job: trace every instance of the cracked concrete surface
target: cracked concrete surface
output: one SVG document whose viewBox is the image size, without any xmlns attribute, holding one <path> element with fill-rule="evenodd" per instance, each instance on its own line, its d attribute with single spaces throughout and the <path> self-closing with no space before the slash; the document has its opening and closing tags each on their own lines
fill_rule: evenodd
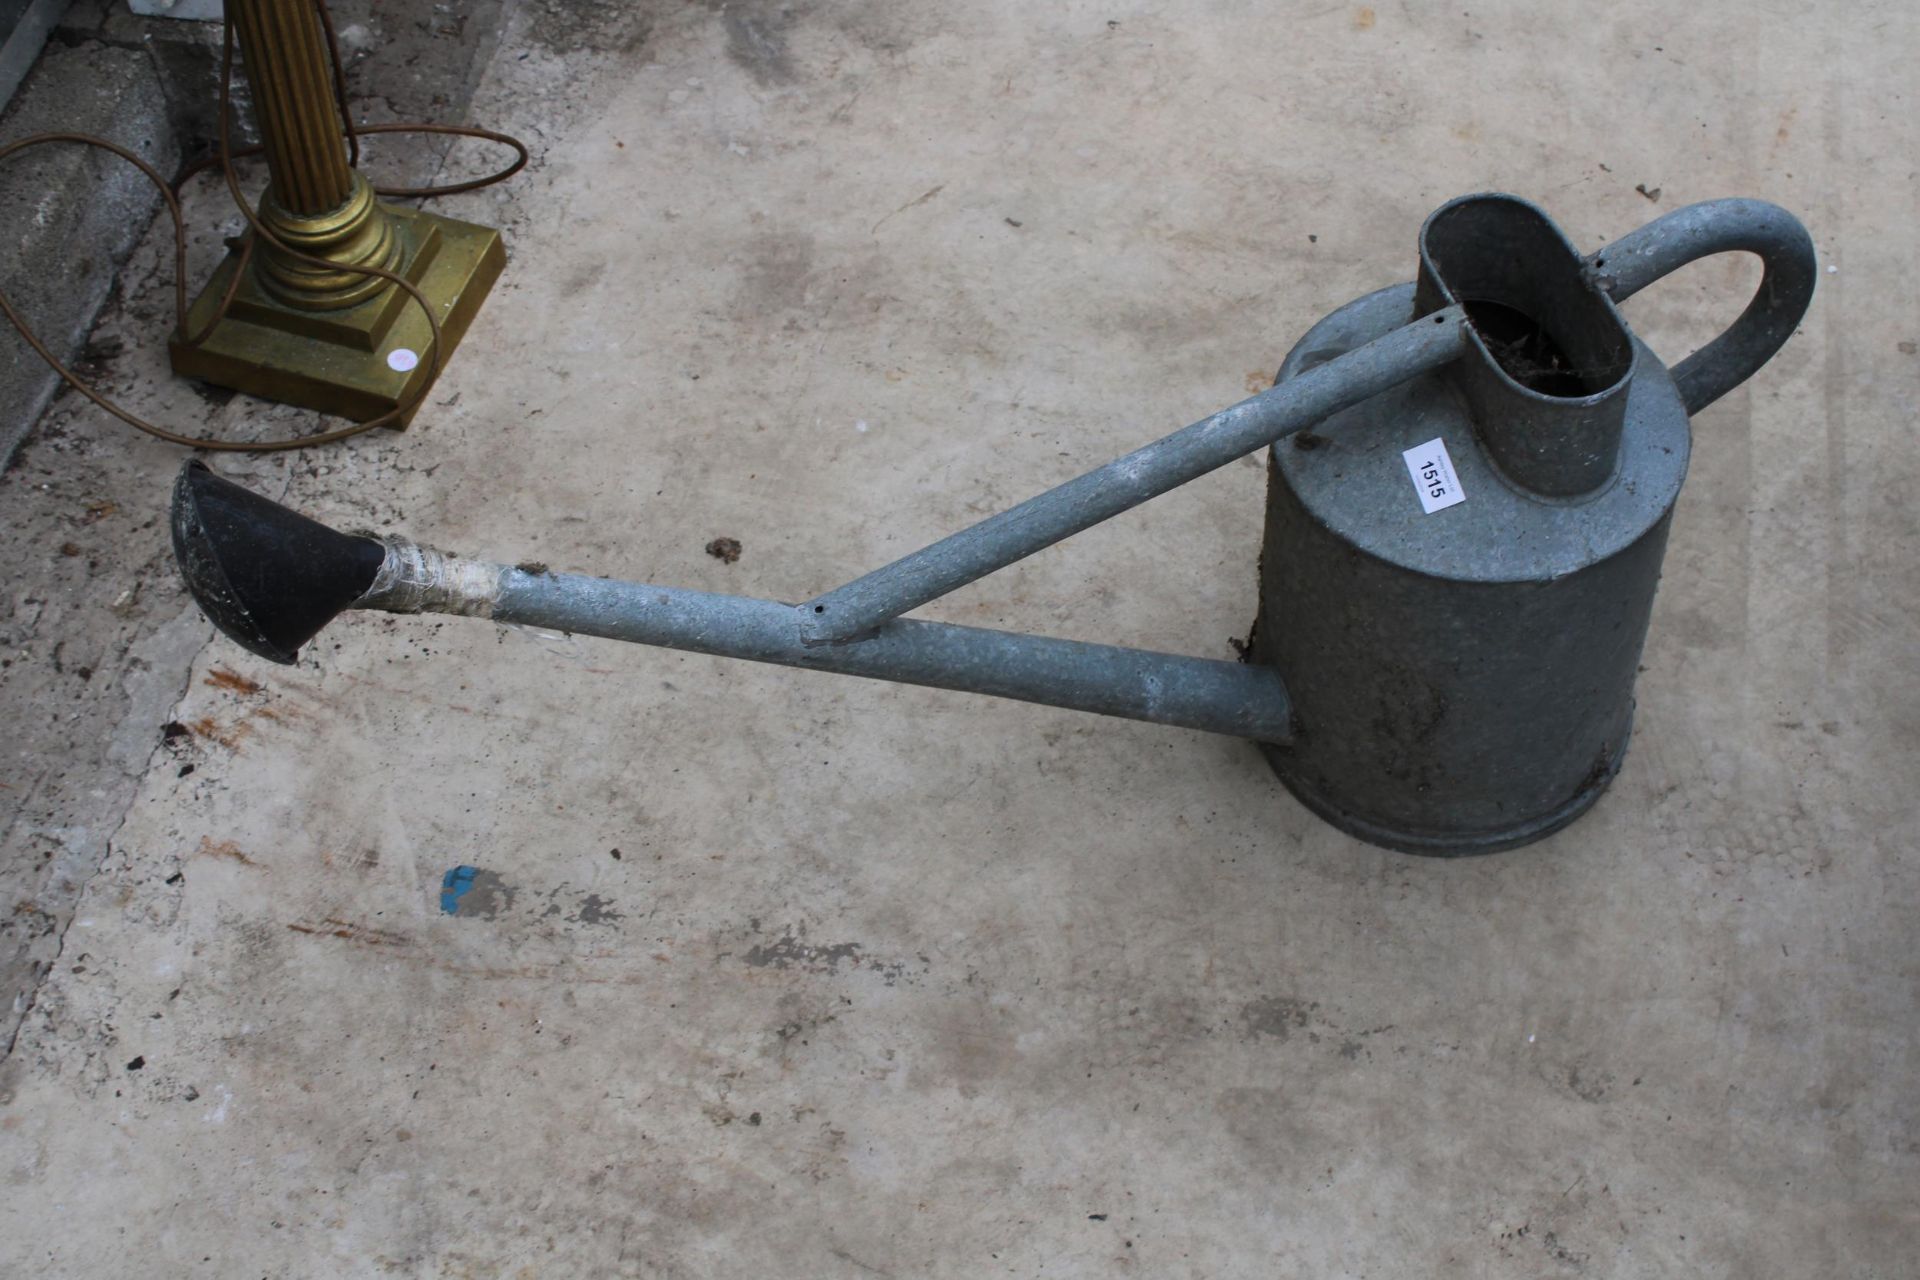
<svg viewBox="0 0 1920 1280">
<path fill-rule="evenodd" d="M 178 586 L 162 541 L 159 509 L 126 498 L 168 468 L 172 454 L 83 409 L 63 388 L 29 445 L 9 460 L 0 509 L 19 546 L 39 549 L 4 568 L 10 611 L 0 629 L 0 712 L 13 727 L 14 766 L 0 792 L 0 1044 L 8 1044 L 69 919 L 81 884 L 96 869 L 157 741 L 155 728 L 185 686 L 192 658 L 208 634 Z M 34 72 L 48 110 L 12 121 L 17 133 L 55 127 L 101 130 L 138 146 L 140 129 L 159 130 L 158 162 L 167 169 L 179 138 L 192 154 L 210 148 L 219 38 L 217 25 L 141 19 L 104 0 L 82 0 L 61 17 L 50 54 Z M 366 0 L 336 0 L 333 8 L 348 56 L 347 75 L 370 119 L 423 118 L 442 108 L 465 109 L 476 60 L 498 40 L 491 4 L 472 5 L 451 18 L 416 0 L 373 12 Z M 79 374 L 159 420 L 220 434 L 224 420 L 246 430 L 312 429 L 313 421 L 276 408 L 260 423 L 257 406 L 229 406 L 231 392 L 171 383 L 156 335 L 170 321 L 166 243 L 150 232 L 73 362 Z M 95 60 L 152 52 L 176 99 L 172 132 L 147 100 L 93 92 L 125 78 L 88 75 Z M 194 204 L 191 280 L 203 280 L 240 219 L 203 181 L 187 195 Z M 444 138 L 384 137 L 368 146 L 386 173 L 431 171 L 448 153 Z M 44 337 L 58 334 L 45 300 L 61 283 L 50 273 L 11 296 Z M 118 183 L 139 178 L 70 151 L 39 153 L 69 164 L 78 161 Z M 370 50 L 378 43 L 389 66 L 376 95 L 365 92 Z M 9 172 L 15 199 L 48 175 L 30 163 Z M 9 445 L 28 429 L 36 396 L 0 432 Z M 63 120 L 56 104 L 81 93 L 91 114 Z M 42 368 L 23 342 L 8 357 Z M 94 266 L 81 270 L 80 292 L 94 291 Z M 110 259 L 125 251 L 96 244 Z"/>
<path fill-rule="evenodd" d="M 1913 12 L 1886 2 L 1777 12 L 1631 2 L 1573 27 L 1545 10 L 1230 5 L 512 3 L 471 112 L 535 146 L 523 180 L 441 205 L 507 229 L 510 268 L 415 428 L 315 454 L 215 461 L 223 471 L 336 523 L 388 527 L 494 558 L 800 599 L 1246 393 L 1315 317 L 1410 271 L 1419 219 L 1451 194 L 1500 187 L 1540 199 L 1585 246 L 1695 198 L 1757 194 L 1805 216 L 1829 269 L 1803 331 L 1754 383 L 1702 414 L 1642 676 L 1636 742 L 1613 792 L 1574 828 L 1529 850 L 1461 863 L 1418 860 L 1354 844 L 1292 803 L 1250 746 L 1202 735 L 458 621 L 349 616 L 285 669 L 207 639 L 169 575 L 160 520 L 177 455 L 61 400 L 0 485 L 16 543 L 0 690 L 12 715 L 5 855 L 23 1013 L 0 1077 L 0 1270 L 51 1274 L 416 1275 L 1895 1276 L 1908 1273 L 1920 1195 L 1915 918 L 1915 412 Z M 1263 475 L 1238 464 L 927 609 L 930 616 L 1226 657 L 1251 615 Z M 303 430 L 310 416 L 197 393 L 163 378 L 165 293 L 149 242 L 101 331 L 124 342 L 104 376 L 158 413 L 227 432 Z M 1724 324 L 1755 277 L 1744 262 L 1697 265 L 1626 308 L 1656 349 L 1677 355 Z"/>
</svg>

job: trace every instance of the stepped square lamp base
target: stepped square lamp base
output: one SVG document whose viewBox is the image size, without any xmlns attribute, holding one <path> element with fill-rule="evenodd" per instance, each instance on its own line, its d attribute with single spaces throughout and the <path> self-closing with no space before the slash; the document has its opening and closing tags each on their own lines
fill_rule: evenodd
<svg viewBox="0 0 1920 1280">
<path fill-rule="evenodd" d="M 265 398 L 362 421 L 390 411 L 416 393 L 430 374 L 430 328 L 416 301 L 393 285 L 357 305 L 331 310 L 300 309 L 281 302 L 257 278 L 264 254 L 257 248 L 227 314 L 202 344 L 188 347 L 176 332 L 169 348 L 174 372 Z M 419 210 L 385 205 L 383 210 L 404 242 L 401 273 L 435 307 L 441 327 L 441 360 L 444 366 L 505 265 L 505 247 L 497 230 Z M 240 261 L 237 248 L 223 261 L 189 311 L 189 333 L 201 328 L 226 290 Z"/>
</svg>

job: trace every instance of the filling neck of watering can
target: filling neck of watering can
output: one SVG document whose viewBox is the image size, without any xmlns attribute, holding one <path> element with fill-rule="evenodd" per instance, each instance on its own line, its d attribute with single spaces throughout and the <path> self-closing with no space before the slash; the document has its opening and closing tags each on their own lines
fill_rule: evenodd
<svg viewBox="0 0 1920 1280">
<path fill-rule="evenodd" d="M 1617 472 L 1628 390 L 1635 370 L 1635 341 L 1577 250 L 1547 215 L 1532 203 L 1507 195 L 1475 195 L 1449 202 L 1430 216 L 1422 228 L 1415 296 L 1416 317 L 1457 305 L 1468 313 L 1469 349 L 1446 373 L 1466 399 L 1481 446 L 1500 471 L 1519 487 L 1552 497 L 1574 497 L 1602 489 Z"/>
</svg>

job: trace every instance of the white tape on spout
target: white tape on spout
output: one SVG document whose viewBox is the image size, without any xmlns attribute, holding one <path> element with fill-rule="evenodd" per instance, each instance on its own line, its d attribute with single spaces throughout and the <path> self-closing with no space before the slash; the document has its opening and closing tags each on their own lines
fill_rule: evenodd
<svg viewBox="0 0 1920 1280">
<path fill-rule="evenodd" d="M 403 613 L 435 612 L 467 616 L 490 617 L 501 594 L 503 568 L 496 564 L 463 558 L 390 536 L 381 538 L 387 553 L 373 583 L 354 606 Z"/>
</svg>

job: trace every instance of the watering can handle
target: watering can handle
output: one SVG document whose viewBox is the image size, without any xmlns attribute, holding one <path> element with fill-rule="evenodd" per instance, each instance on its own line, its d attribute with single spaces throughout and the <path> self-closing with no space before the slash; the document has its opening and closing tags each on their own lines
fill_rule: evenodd
<svg viewBox="0 0 1920 1280">
<path fill-rule="evenodd" d="M 1613 300 L 1620 303 L 1651 283 L 1700 258 L 1727 251 L 1750 251 L 1763 259 L 1763 279 L 1747 308 L 1727 330 L 1674 367 L 1673 376 L 1689 414 L 1697 413 L 1752 376 L 1787 340 L 1805 313 L 1813 294 L 1818 265 L 1810 235 L 1799 221 L 1780 207 L 1754 199 L 1732 198 L 1692 204 L 1661 217 L 1596 252 L 1588 260 L 1598 282 Z"/>
</svg>

